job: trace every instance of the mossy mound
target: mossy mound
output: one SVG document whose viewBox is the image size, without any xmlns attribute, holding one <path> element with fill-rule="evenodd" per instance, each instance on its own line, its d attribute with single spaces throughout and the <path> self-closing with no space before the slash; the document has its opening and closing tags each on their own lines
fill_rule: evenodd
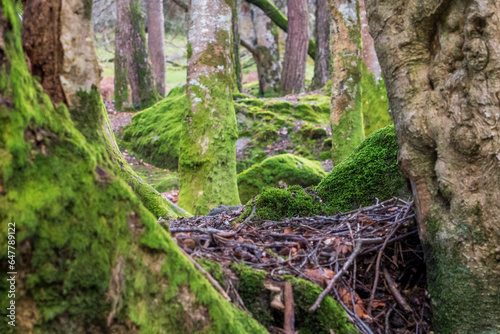
<svg viewBox="0 0 500 334">
<path fill-rule="evenodd" d="M 185 109 L 188 104 L 185 92 L 185 86 L 172 89 L 166 98 L 147 109 L 134 116 L 130 125 L 126 127 L 124 131 L 122 144 L 132 153 L 157 167 L 177 170 L 179 155 L 179 141 Z"/>
<path fill-rule="evenodd" d="M 277 187 L 281 185 L 300 185 L 304 187 L 317 185 L 326 174 L 322 167 L 321 162 L 313 161 L 291 154 L 283 154 L 268 158 L 261 163 L 253 166 L 238 175 L 238 187 L 241 201 L 246 202 L 259 193 L 267 187 Z"/>
<path fill-rule="evenodd" d="M 333 333 L 345 334 L 358 333 L 348 318 L 342 307 L 331 296 L 326 296 L 323 300 L 319 308 L 313 313 L 309 313 L 307 309 L 315 302 L 322 289 L 318 286 L 306 280 L 294 278 L 290 276 L 287 276 L 282 278 L 291 283 L 293 292 L 294 303 L 295 307 L 294 312 L 296 330 L 301 334 L 328 334 Z M 242 299 L 245 305 L 256 320 L 269 329 L 273 326 L 280 328 L 283 324 L 284 316 L 283 312 L 274 309 L 269 305 L 273 297 L 273 293 L 265 288 L 267 272 L 254 269 L 241 264 L 233 264 L 231 268 L 238 278 L 238 292 Z M 275 284 L 281 283 L 270 281 Z"/>
<path fill-rule="evenodd" d="M 338 211 L 347 211 L 362 206 L 375 204 L 375 199 L 384 200 L 394 196 L 407 197 L 409 193 L 407 183 L 399 167 L 397 159 L 398 146 L 393 126 L 388 126 L 371 135 L 345 160 L 334 168 L 330 174 L 322 180 L 316 189 L 319 196 L 328 206 L 328 212 L 333 214 Z"/>
<path fill-rule="evenodd" d="M 248 217 L 255 206 L 254 218 L 278 221 L 286 217 L 294 217 L 298 216 L 303 217 L 317 215 L 327 210 L 319 197 L 307 193 L 304 189 L 297 185 L 285 189 L 273 188 L 269 188 L 257 197 L 254 202 L 248 201 L 245 211 L 239 219 L 242 220 Z"/>
</svg>

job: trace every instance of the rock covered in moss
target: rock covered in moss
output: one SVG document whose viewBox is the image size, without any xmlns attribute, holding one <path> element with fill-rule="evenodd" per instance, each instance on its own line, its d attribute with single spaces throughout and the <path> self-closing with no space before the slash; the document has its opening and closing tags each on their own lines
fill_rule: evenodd
<svg viewBox="0 0 500 334">
<path fill-rule="evenodd" d="M 241 201 L 245 202 L 258 194 L 267 187 L 277 187 L 284 184 L 289 185 L 299 185 L 306 187 L 318 184 L 326 174 L 320 162 L 308 160 L 308 159 L 291 154 L 282 154 L 265 159 L 262 163 L 253 166 L 238 175 L 238 187 Z"/>
<path fill-rule="evenodd" d="M 312 194 L 307 193 L 302 187 L 297 185 L 286 188 L 269 188 L 258 196 L 254 201 L 248 201 L 246 208 L 239 220 L 242 220 L 250 216 L 255 206 L 255 211 L 252 217 L 257 218 L 277 221 L 287 217 L 294 217 L 299 216 L 301 217 L 317 215 L 327 210 L 320 198 Z"/>
<path fill-rule="evenodd" d="M 317 188 L 317 193 L 328 206 L 328 212 L 347 211 L 355 208 L 374 204 L 377 197 L 380 201 L 396 196 L 407 197 L 409 193 L 406 181 L 399 167 L 397 160 L 398 145 L 396 139 L 393 126 L 388 126 L 376 132 L 368 138 L 345 160 L 334 168 L 330 174 L 321 181 Z"/>
<path fill-rule="evenodd" d="M 166 98 L 147 109 L 134 116 L 130 125 L 124 130 L 123 143 L 126 148 L 141 158 L 157 167 L 166 168 L 173 170 L 177 169 L 179 154 L 179 138 L 181 134 L 182 122 L 187 102 L 185 91 L 185 86 L 172 89 Z"/>
</svg>

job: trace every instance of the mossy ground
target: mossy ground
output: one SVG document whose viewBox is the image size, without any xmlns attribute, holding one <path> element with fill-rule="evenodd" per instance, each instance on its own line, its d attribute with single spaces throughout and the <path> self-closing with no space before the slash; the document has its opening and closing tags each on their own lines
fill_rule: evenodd
<svg viewBox="0 0 500 334">
<path fill-rule="evenodd" d="M 182 254 L 167 232 L 156 223 L 156 218 L 146 209 L 127 183 L 122 180 L 103 146 L 90 144 L 83 134 L 76 129 L 67 109 L 63 105 L 55 110 L 49 98 L 28 72 L 20 40 L 21 26 L 11 0 L 1 0 L 0 18 L 6 17 L 9 23 L 3 34 L 0 47 L 4 56 L 0 70 L 0 153 L 0 178 L 2 195 L 0 199 L 0 225 L 5 232 L 9 222 L 15 222 L 19 262 L 16 268 L 19 273 L 17 303 L 26 307 L 19 315 L 16 330 L 20 332 L 58 333 L 81 332 L 88 330 L 97 332 L 120 331 L 124 327 L 146 333 L 175 332 L 238 333 L 261 333 L 266 332 L 254 320 L 225 301 Z M 5 238 L 0 240 L 1 262 L 6 262 L 7 246 Z M 208 321 L 197 322 L 191 315 L 197 312 L 208 312 Z M 1 333 L 10 333 L 14 329 L 2 320 L 0 328 Z M 0 298 L 1 309 L 5 310 L 9 301 L 5 293 Z M 190 304 L 182 304 L 180 297 L 189 298 Z M 1 282 L 6 282 L 3 272 Z"/>
<path fill-rule="evenodd" d="M 246 202 L 263 191 L 266 187 L 276 187 L 284 185 L 300 185 L 304 187 L 317 185 L 326 174 L 322 167 L 321 163 L 290 154 L 283 154 L 268 158 L 261 163 L 253 166 L 238 175 L 238 184 L 240 199 L 244 202 Z"/>
<path fill-rule="evenodd" d="M 381 201 L 395 196 L 408 197 L 409 193 L 406 181 L 400 169 L 397 159 L 398 146 L 395 135 L 393 126 L 388 126 L 371 135 L 344 161 L 335 167 L 329 175 L 321 181 L 317 188 L 317 193 L 325 202 L 328 206 L 328 211 L 333 214 L 338 211 L 347 211 L 355 208 L 374 204 L 377 198 Z"/>
</svg>

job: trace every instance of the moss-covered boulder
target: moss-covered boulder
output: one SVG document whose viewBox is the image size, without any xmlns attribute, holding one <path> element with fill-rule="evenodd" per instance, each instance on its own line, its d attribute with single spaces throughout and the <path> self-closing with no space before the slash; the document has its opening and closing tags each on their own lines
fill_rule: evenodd
<svg viewBox="0 0 500 334">
<path fill-rule="evenodd" d="M 253 166 L 238 175 L 238 187 L 241 201 L 245 202 L 258 194 L 267 187 L 277 187 L 281 185 L 300 185 L 304 187 L 317 185 L 326 174 L 320 162 L 310 160 L 291 154 L 282 154 L 265 159 L 262 163 Z"/>
<path fill-rule="evenodd" d="M 383 200 L 396 196 L 405 197 L 409 196 L 407 183 L 399 167 L 397 160 L 398 147 L 393 126 L 388 126 L 371 135 L 345 160 L 334 168 L 330 174 L 321 181 L 317 188 L 317 193 L 328 206 L 328 212 L 333 214 L 338 211 L 347 211 L 355 208 L 374 204 L 377 198 Z"/>
<path fill-rule="evenodd" d="M 166 98 L 147 109 L 134 116 L 130 125 L 125 128 L 122 143 L 130 152 L 158 167 L 176 170 L 177 168 L 179 156 L 179 141 L 185 109 L 188 104 L 185 91 L 185 86 L 172 89 Z"/>
<path fill-rule="evenodd" d="M 249 200 L 244 212 L 239 219 L 243 220 L 251 215 L 251 212 L 255 209 L 252 219 L 256 218 L 260 219 L 277 221 L 287 217 L 301 217 L 317 215 L 326 211 L 326 208 L 319 197 L 309 193 L 304 189 L 297 185 L 285 188 L 269 188 L 256 197 L 254 201 Z"/>
</svg>

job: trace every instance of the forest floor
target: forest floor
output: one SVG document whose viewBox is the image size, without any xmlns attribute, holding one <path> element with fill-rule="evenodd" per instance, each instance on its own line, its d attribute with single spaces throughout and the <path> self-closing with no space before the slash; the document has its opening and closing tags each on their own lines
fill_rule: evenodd
<svg viewBox="0 0 500 334">
<path fill-rule="evenodd" d="M 202 258 L 221 264 L 226 275 L 237 262 L 265 273 L 266 280 L 265 289 L 271 290 L 291 276 L 309 281 L 321 287 L 324 292 L 338 301 L 360 333 L 430 333 L 430 301 L 426 292 L 426 276 L 422 250 L 414 220 L 413 203 L 394 198 L 372 206 L 328 217 L 322 216 L 286 218 L 280 222 L 248 218 L 242 222 L 238 220 L 245 207 L 220 207 L 213 210 L 206 216 L 160 221 L 168 229 L 180 247 L 193 258 Z M 219 287 L 224 285 L 220 276 L 206 268 L 205 275 L 223 295 L 230 294 L 237 305 L 246 311 L 245 298 L 240 298 L 234 286 L 225 291 Z M 304 301 L 295 301 L 295 320 L 304 317 L 297 312 L 306 312 L 320 302 L 303 305 Z M 281 309 L 284 305 L 276 305 L 276 297 L 267 308 Z M 281 333 L 281 329 L 268 328 L 271 333 Z"/>
</svg>

